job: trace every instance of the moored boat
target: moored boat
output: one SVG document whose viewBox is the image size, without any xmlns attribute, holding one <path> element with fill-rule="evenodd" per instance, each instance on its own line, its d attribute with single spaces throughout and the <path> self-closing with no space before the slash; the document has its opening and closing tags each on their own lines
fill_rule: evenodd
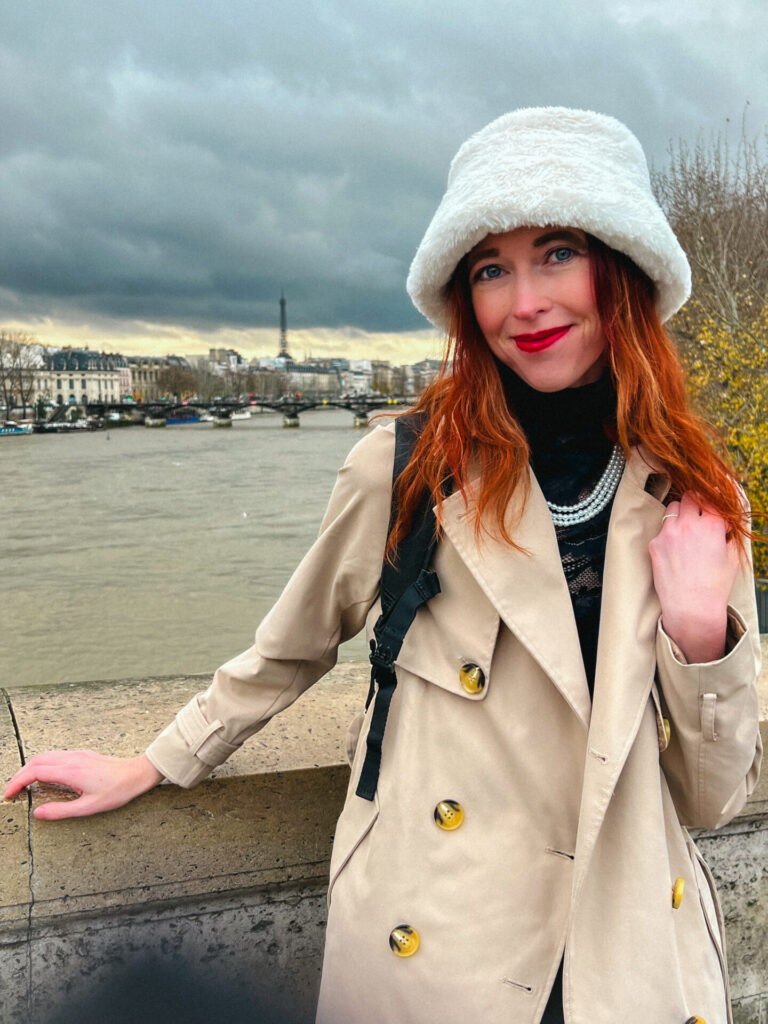
<svg viewBox="0 0 768 1024">
<path fill-rule="evenodd" d="M 23 435 L 32 433 L 32 425 L 27 423 L 20 424 L 15 421 L 8 420 L 0 423 L 0 436 Z"/>
</svg>

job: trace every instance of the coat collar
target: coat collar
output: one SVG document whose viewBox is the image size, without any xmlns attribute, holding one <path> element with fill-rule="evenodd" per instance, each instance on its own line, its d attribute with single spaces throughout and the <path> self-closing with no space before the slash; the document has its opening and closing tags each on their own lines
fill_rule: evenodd
<svg viewBox="0 0 768 1024">
<path fill-rule="evenodd" d="M 442 528 L 505 623 L 560 690 L 565 699 L 586 728 L 590 717 L 590 698 L 571 601 L 561 564 L 553 523 L 542 491 L 531 472 L 529 494 L 524 506 L 518 488 L 507 512 L 506 525 L 521 550 L 517 550 L 490 532 L 482 534 L 480 544 L 476 542 L 473 516 L 466 512 L 462 495 L 456 491 L 442 505 Z"/>
</svg>

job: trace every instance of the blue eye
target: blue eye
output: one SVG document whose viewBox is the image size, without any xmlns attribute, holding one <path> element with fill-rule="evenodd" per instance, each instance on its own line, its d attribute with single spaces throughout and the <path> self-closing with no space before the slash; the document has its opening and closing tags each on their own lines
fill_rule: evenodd
<svg viewBox="0 0 768 1024">
<path fill-rule="evenodd" d="M 573 258 L 577 254 L 577 250 L 573 249 L 569 246 L 558 246 L 554 249 L 551 249 L 547 254 L 547 260 L 551 263 L 566 263 Z"/>
<path fill-rule="evenodd" d="M 502 268 L 498 265 L 494 264 L 490 264 L 483 267 L 478 270 L 475 276 L 475 281 L 490 280 L 494 280 L 501 276 L 502 272 Z"/>
</svg>

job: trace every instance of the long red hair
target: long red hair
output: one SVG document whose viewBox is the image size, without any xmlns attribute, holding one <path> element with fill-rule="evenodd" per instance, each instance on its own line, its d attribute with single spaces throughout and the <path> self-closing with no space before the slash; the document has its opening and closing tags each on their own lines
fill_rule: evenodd
<svg viewBox="0 0 768 1024">
<path fill-rule="evenodd" d="M 609 366 L 617 396 L 617 434 L 626 456 L 631 446 L 640 444 L 668 473 L 674 493 L 690 492 L 724 519 L 743 551 L 751 532 L 740 494 L 733 484 L 733 472 L 724 449 L 709 426 L 691 410 L 683 369 L 673 343 L 661 323 L 655 307 L 653 282 L 627 257 L 589 235 L 590 266 L 597 308 L 608 345 Z M 440 510 L 447 483 L 461 491 L 467 506 L 474 505 L 476 538 L 491 525 L 508 544 L 515 546 L 514 525 L 505 521 L 506 511 L 515 489 L 522 488 L 527 499 L 529 448 L 523 431 L 507 405 L 502 384 L 490 350 L 474 318 L 465 263 L 461 261 L 450 285 L 451 327 L 441 370 L 434 382 L 427 388 L 412 411 L 425 421 L 410 461 L 398 479 L 398 515 L 391 532 L 388 548 L 390 554 L 408 530 L 421 495 L 428 489 Z M 470 462 L 479 484 L 469 493 Z"/>
</svg>

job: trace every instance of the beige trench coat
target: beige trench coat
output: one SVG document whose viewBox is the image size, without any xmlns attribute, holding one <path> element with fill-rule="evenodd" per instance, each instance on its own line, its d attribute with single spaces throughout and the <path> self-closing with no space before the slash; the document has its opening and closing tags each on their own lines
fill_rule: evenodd
<svg viewBox="0 0 768 1024">
<path fill-rule="evenodd" d="M 689 666 L 660 628 L 647 544 L 660 530 L 664 482 L 635 451 L 625 469 L 614 503 L 607 544 L 594 700 L 591 704 L 573 615 L 550 516 L 536 480 L 515 536 L 528 555 L 488 537 L 479 547 L 459 495 L 448 498 L 435 563 L 443 591 L 418 613 L 397 661 L 398 685 L 389 711 L 377 797 L 372 803 L 355 796 L 370 715 L 352 727 L 356 742 L 349 793 L 339 822 L 332 857 L 326 949 L 318 1019 L 321 1024 L 534 1024 L 539 1021 L 564 950 L 564 1017 L 569 1024 L 683 1024 L 694 1014 L 713 1024 L 730 1021 L 722 928 L 711 878 L 683 826 L 717 827 L 739 811 L 756 782 L 760 759 L 756 685 L 759 650 L 751 575 L 745 570 L 733 590 L 730 618 L 731 650 L 720 662 Z M 210 688 L 184 708 L 147 752 L 160 771 L 180 785 L 193 785 L 333 665 L 337 645 L 365 625 L 370 632 L 378 613 L 377 590 L 388 519 L 394 442 L 392 426 L 373 431 L 356 446 L 339 475 L 318 539 L 257 632 L 255 646 L 219 669 Z M 421 938 L 417 953 L 404 959 L 390 950 L 390 932 L 405 923 Z M 460 803 L 464 822 L 452 832 L 437 827 L 433 811 L 441 799 Z M 459 669 L 468 663 L 481 669 L 485 686 L 474 695 L 463 688 Z M 673 910 L 672 887 L 678 877 L 686 881 L 682 904 Z"/>
</svg>

